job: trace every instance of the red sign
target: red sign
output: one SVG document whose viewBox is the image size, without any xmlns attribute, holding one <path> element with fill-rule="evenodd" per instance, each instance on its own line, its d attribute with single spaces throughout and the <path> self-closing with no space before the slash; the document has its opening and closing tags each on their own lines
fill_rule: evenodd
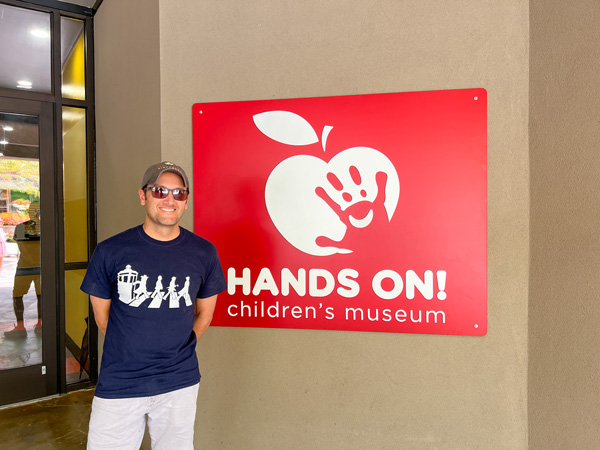
<svg viewBox="0 0 600 450">
<path fill-rule="evenodd" d="M 217 245 L 229 289 L 219 296 L 213 325 L 226 326 L 341 330 L 485 336 L 487 330 L 486 91 L 482 89 L 277 100 L 195 104 L 193 108 L 195 232 Z"/>
</svg>

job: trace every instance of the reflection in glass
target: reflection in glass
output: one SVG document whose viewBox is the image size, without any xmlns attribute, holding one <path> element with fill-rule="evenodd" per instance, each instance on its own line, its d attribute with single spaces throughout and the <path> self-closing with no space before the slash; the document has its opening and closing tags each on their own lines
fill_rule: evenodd
<svg viewBox="0 0 600 450">
<path fill-rule="evenodd" d="M 87 241 L 88 235 L 87 200 L 86 141 L 86 109 L 71 107 L 63 107 L 63 154 L 64 188 L 65 262 L 88 262 L 88 252 Z"/>
<path fill-rule="evenodd" d="M 0 4 L 0 61 L 0 87 L 28 90 L 47 93 L 51 93 L 51 48 L 50 15 L 46 13 Z"/>
<path fill-rule="evenodd" d="M 79 289 L 85 275 L 86 270 L 67 270 L 65 273 L 65 285 L 66 343 L 66 364 L 67 384 L 73 383 L 89 379 L 89 358 L 88 335 L 88 296 Z"/>
<path fill-rule="evenodd" d="M 62 95 L 67 98 L 85 100 L 85 53 L 84 30 L 84 21 L 61 17 L 61 49 L 62 71 Z"/>
<path fill-rule="evenodd" d="M 0 370 L 40 364 L 42 360 L 41 281 L 40 261 L 41 225 L 39 178 L 39 142 L 38 117 L 34 116 L 0 113 L 0 131 L 3 137 L 0 146 L 0 226 L 0 248 L 2 252 L 0 271 Z"/>
</svg>

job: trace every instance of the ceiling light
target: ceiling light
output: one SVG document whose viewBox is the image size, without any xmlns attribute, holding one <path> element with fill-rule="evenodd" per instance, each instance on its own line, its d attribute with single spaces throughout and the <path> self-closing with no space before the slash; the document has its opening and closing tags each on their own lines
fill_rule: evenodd
<svg viewBox="0 0 600 450">
<path fill-rule="evenodd" d="M 29 33 L 36 37 L 41 38 L 47 38 L 49 35 L 48 31 L 47 31 L 43 29 L 32 29 Z"/>
<path fill-rule="evenodd" d="M 7 140 L 4 140 L 0 141 L 1 146 L 2 145 L 4 145 L 8 144 L 8 141 Z"/>
<path fill-rule="evenodd" d="M 13 127 L 9 126 L 3 126 L 4 131 L 13 131 L 14 129 Z"/>
<path fill-rule="evenodd" d="M 31 89 L 32 87 L 32 82 L 24 80 L 21 80 L 16 83 L 18 83 L 17 87 L 19 88 L 26 89 Z"/>
</svg>

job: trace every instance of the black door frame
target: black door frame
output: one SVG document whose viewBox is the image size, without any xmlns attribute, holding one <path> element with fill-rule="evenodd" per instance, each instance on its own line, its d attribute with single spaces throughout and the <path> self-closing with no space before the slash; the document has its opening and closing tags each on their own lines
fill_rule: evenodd
<svg viewBox="0 0 600 450">
<path fill-rule="evenodd" d="M 40 245 L 41 253 L 41 291 L 42 313 L 42 363 L 36 365 L 0 371 L 0 404 L 7 404 L 55 394 L 59 391 L 58 376 L 59 369 L 57 323 L 59 293 L 58 288 L 57 255 L 56 248 L 58 240 L 57 232 L 56 183 L 56 173 L 53 105 L 51 103 L 0 97 L 0 112 L 30 115 L 39 117 L 39 158 L 41 227 L 42 233 Z"/>
</svg>

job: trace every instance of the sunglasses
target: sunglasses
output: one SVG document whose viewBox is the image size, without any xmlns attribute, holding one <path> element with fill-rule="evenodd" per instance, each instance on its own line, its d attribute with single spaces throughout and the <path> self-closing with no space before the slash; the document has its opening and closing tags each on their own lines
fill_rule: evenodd
<svg viewBox="0 0 600 450">
<path fill-rule="evenodd" d="M 170 191 L 173 195 L 174 200 L 179 201 L 185 201 L 188 197 L 189 193 L 187 189 L 177 188 L 173 189 L 169 189 L 161 186 L 154 186 L 150 187 L 147 187 L 142 190 L 147 191 L 151 191 L 153 198 L 158 199 L 166 199 Z"/>
</svg>

